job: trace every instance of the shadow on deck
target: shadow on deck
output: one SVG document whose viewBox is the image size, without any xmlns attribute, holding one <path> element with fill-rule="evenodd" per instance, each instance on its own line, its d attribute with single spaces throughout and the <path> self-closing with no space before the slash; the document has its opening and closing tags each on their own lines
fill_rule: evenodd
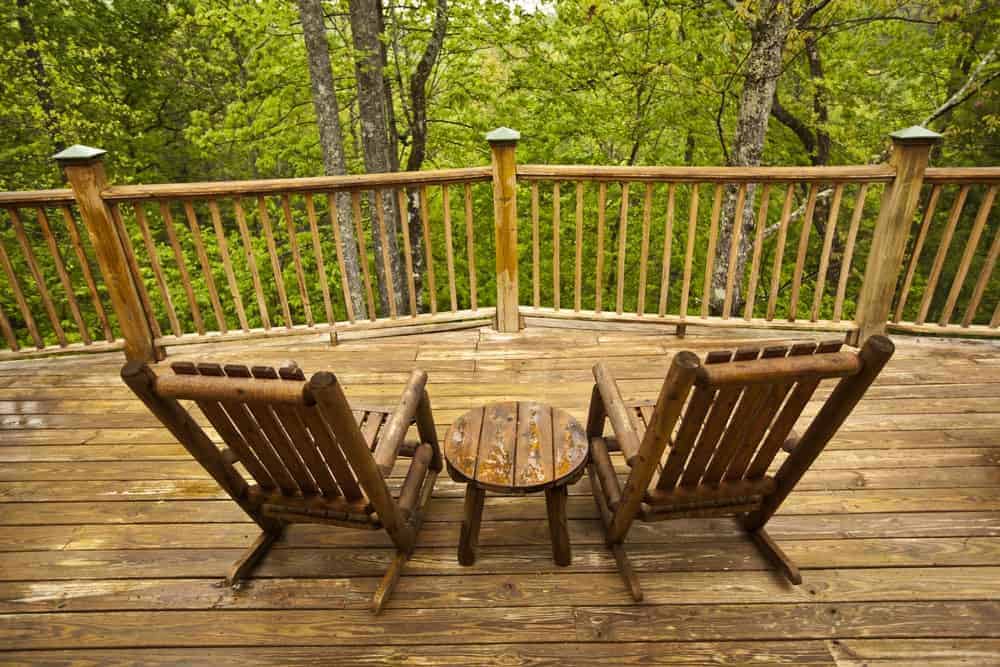
<svg viewBox="0 0 1000 667">
<path fill-rule="evenodd" d="M 647 664 L 781 662 L 800 664 L 989 663 L 1000 660 L 1000 344 L 895 337 L 898 354 L 768 528 L 803 569 L 803 586 L 785 583 L 729 520 L 684 520 L 634 526 L 628 542 L 647 600 L 633 605 L 606 550 L 586 478 L 570 490 L 569 511 L 574 563 L 565 569 L 552 564 L 543 497 L 487 497 L 477 565 L 463 569 L 455 560 L 464 489 L 442 475 L 416 551 L 384 615 L 373 618 L 366 606 L 393 552 L 385 534 L 317 526 L 293 526 L 247 585 L 236 591 L 219 586 L 228 566 L 254 538 L 257 530 L 119 381 L 120 353 L 0 363 L 0 642 L 2 662 L 176 663 L 499 664 Z M 274 364 L 295 358 L 307 373 L 328 368 L 340 377 L 352 402 L 393 404 L 412 367 L 425 369 L 439 433 L 470 407 L 497 400 L 540 399 L 584 419 L 595 361 L 606 359 L 631 397 L 654 397 L 673 351 L 732 348 L 741 336 L 784 335 L 691 329 L 685 341 L 660 332 L 530 328 L 517 335 L 482 329 L 330 344 L 305 338 L 178 348 L 167 361 L 193 358 Z"/>
</svg>

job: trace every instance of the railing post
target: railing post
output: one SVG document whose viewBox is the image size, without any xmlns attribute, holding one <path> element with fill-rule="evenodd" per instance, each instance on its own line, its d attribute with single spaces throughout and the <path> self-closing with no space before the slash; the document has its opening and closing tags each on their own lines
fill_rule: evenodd
<svg viewBox="0 0 1000 667">
<path fill-rule="evenodd" d="M 872 335 L 884 333 L 902 265 L 912 222 L 918 203 L 930 151 L 941 136 L 918 125 L 889 134 L 893 143 L 890 161 L 896 172 L 894 180 L 886 185 L 882 197 L 857 306 L 855 321 L 858 326 L 851 342 L 859 346 Z"/>
<path fill-rule="evenodd" d="M 124 339 L 127 360 L 146 361 L 162 359 L 162 350 L 155 347 L 153 335 L 130 269 L 126 255 L 110 212 L 101 195 L 107 184 L 103 162 L 104 150 L 75 145 L 53 156 L 62 168 L 71 187 L 96 255 L 100 270 L 106 284 Z"/>
<path fill-rule="evenodd" d="M 486 139 L 491 144 L 493 176 L 497 300 L 496 305 L 496 327 L 499 332 L 517 332 L 520 328 L 518 305 L 518 259 L 516 189 L 516 144 L 521 135 L 516 131 L 502 126 L 487 134 Z"/>
</svg>

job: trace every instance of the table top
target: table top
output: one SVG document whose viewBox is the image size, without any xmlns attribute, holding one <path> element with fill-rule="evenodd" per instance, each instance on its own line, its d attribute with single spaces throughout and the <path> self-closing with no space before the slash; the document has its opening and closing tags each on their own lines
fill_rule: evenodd
<svg viewBox="0 0 1000 667">
<path fill-rule="evenodd" d="M 585 433 L 579 422 L 563 410 L 535 402 L 504 402 L 473 409 L 458 418 L 446 433 L 444 451 L 450 474 L 457 481 L 477 484 L 487 489 L 502 492 L 526 492 L 537 491 L 573 481 L 581 474 L 587 459 L 588 448 Z"/>
</svg>

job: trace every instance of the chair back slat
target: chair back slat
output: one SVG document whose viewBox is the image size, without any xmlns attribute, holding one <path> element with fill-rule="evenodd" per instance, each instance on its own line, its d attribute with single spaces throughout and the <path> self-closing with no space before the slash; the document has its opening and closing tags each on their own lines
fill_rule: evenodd
<svg viewBox="0 0 1000 667">
<path fill-rule="evenodd" d="M 302 406 L 301 413 L 317 447 L 322 453 L 345 499 L 352 501 L 360 500 L 364 495 L 355 477 L 347 460 L 329 426 L 324 420 L 315 406 Z"/>
<path fill-rule="evenodd" d="M 667 458 L 657 483 L 657 488 L 664 491 L 674 488 L 683 471 L 689 455 L 703 426 L 706 416 L 714 401 L 716 390 L 708 387 L 696 387 L 692 394 L 676 436 L 669 451 Z"/>
<path fill-rule="evenodd" d="M 177 375 L 199 376 L 197 381 L 167 381 L 163 383 L 165 392 L 176 399 L 193 398 L 241 464 L 264 492 L 278 491 L 286 497 L 341 499 L 349 503 L 364 503 L 373 496 L 368 487 L 381 499 L 383 513 L 393 513 L 385 503 L 391 499 L 370 450 L 384 419 L 384 414 L 357 411 L 356 418 L 339 388 L 322 404 L 312 399 L 305 376 L 297 366 L 272 367 L 180 362 L 171 365 Z M 224 378 L 235 381 L 232 387 L 218 382 L 203 382 L 201 378 Z M 228 397 L 223 400 L 210 400 L 214 394 Z"/>
<path fill-rule="evenodd" d="M 767 385 L 754 385 L 744 389 L 729 424 L 700 480 L 700 484 L 716 484 L 721 481 L 736 455 L 750 446 L 748 433 L 757 422 L 762 407 L 769 397 L 771 387 Z"/>
<path fill-rule="evenodd" d="M 784 363 L 785 358 L 838 352 L 841 346 L 840 340 L 821 343 L 799 343 L 789 346 L 772 346 L 764 349 L 746 348 L 731 352 L 710 353 L 705 360 L 705 371 L 699 378 L 686 406 L 656 485 L 656 497 L 664 500 L 666 493 L 690 494 L 698 489 L 726 487 L 742 480 L 754 481 L 762 479 L 821 381 L 828 366 L 821 363 L 806 365 Z M 744 362 L 739 367 L 746 382 L 733 382 L 733 375 L 709 370 L 726 364 Z M 845 371 L 836 364 L 831 364 L 829 377 L 842 377 Z M 713 376 L 726 378 L 719 386 L 706 379 Z M 805 368 L 801 380 L 788 369 Z M 773 369 L 773 379 L 768 380 L 769 369 Z"/>
<path fill-rule="evenodd" d="M 731 482 L 742 479 L 751 461 L 764 434 L 770 426 L 775 415 L 783 403 L 791 385 L 779 384 L 753 388 L 754 392 L 762 390 L 763 395 L 753 411 L 754 417 L 742 428 L 743 436 L 727 467 L 722 481 Z M 789 346 L 771 346 L 764 349 L 761 354 L 760 359 L 771 359 L 785 357 L 790 351 Z"/>
<path fill-rule="evenodd" d="M 230 441 L 222 431 L 218 433 L 235 451 L 239 446 L 233 447 L 233 442 L 238 443 L 241 438 L 255 455 L 260 464 L 267 472 L 268 476 L 283 494 L 292 495 L 298 492 L 298 487 L 282 461 L 276 453 L 244 402 L 232 400 L 218 401 L 220 406 L 233 426 L 240 438 Z M 195 368 L 197 374 L 206 377 L 228 377 L 221 365 L 213 363 L 198 363 Z M 268 489 L 263 483 L 268 478 L 258 477 L 248 467 L 247 469 L 263 489 Z M 179 374 L 187 372 L 183 365 L 179 363 L 172 365 L 174 372 Z"/>
<path fill-rule="evenodd" d="M 690 458 L 681 477 L 680 486 L 685 487 L 696 486 L 698 483 L 717 447 L 742 393 L 742 386 L 724 387 L 719 390 Z M 745 348 L 737 351 L 732 357 L 732 361 L 746 361 L 754 359 L 759 355 L 759 349 Z"/>
<path fill-rule="evenodd" d="M 250 401 L 243 404 L 258 427 L 258 436 L 265 439 L 284 466 L 302 495 L 318 495 L 318 489 L 296 451 L 279 423 L 269 403 Z M 250 369 L 242 365 L 228 364 L 223 368 L 227 376 L 244 378 L 252 377 Z"/>
<path fill-rule="evenodd" d="M 217 401 L 200 400 L 195 402 L 216 431 L 234 453 L 238 460 L 257 483 L 263 491 L 273 491 L 277 486 L 274 478 L 255 452 L 251 448 L 246 439 L 240 431 L 233 423 L 222 404 Z M 179 375 L 199 375 L 198 370 L 193 362 L 180 362 L 172 364 L 173 371 Z"/>
</svg>

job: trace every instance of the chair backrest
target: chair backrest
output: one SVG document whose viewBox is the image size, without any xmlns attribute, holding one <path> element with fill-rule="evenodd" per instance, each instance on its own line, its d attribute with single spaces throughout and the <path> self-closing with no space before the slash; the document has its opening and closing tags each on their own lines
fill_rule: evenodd
<svg viewBox="0 0 1000 667">
<path fill-rule="evenodd" d="M 325 372 L 315 373 L 308 382 L 299 368 L 294 365 L 278 369 L 270 367 L 181 362 L 172 364 L 173 374 L 156 375 L 148 366 L 132 362 L 123 369 L 122 377 L 172 433 L 245 509 L 259 511 L 262 504 L 298 503 L 301 507 L 320 506 L 327 512 L 333 507 L 346 515 L 378 513 L 383 523 L 390 523 L 395 515 L 395 504 L 335 375 Z M 208 437 L 195 420 L 180 404 L 179 400 L 193 400 L 228 447 L 220 450 Z M 247 475 L 256 484 L 248 484 Z"/>
<path fill-rule="evenodd" d="M 648 429 L 641 443 L 639 460 L 647 463 L 633 468 L 625 493 L 642 494 L 643 500 L 666 510 L 683 511 L 685 507 L 751 511 L 767 507 L 770 516 L 847 417 L 892 354 L 893 344 L 882 335 L 870 338 L 859 353 L 840 351 L 841 342 L 805 343 L 709 354 L 703 365 L 696 362 L 682 396 L 673 395 L 666 401 L 668 377 L 649 424 L 658 424 L 658 412 L 673 412 L 673 422 Z M 799 439 L 792 431 L 822 380 L 840 378 L 838 383 Z M 790 453 L 773 477 L 766 475 L 786 441 Z M 669 443 L 670 449 L 663 461 L 663 453 Z"/>
</svg>

